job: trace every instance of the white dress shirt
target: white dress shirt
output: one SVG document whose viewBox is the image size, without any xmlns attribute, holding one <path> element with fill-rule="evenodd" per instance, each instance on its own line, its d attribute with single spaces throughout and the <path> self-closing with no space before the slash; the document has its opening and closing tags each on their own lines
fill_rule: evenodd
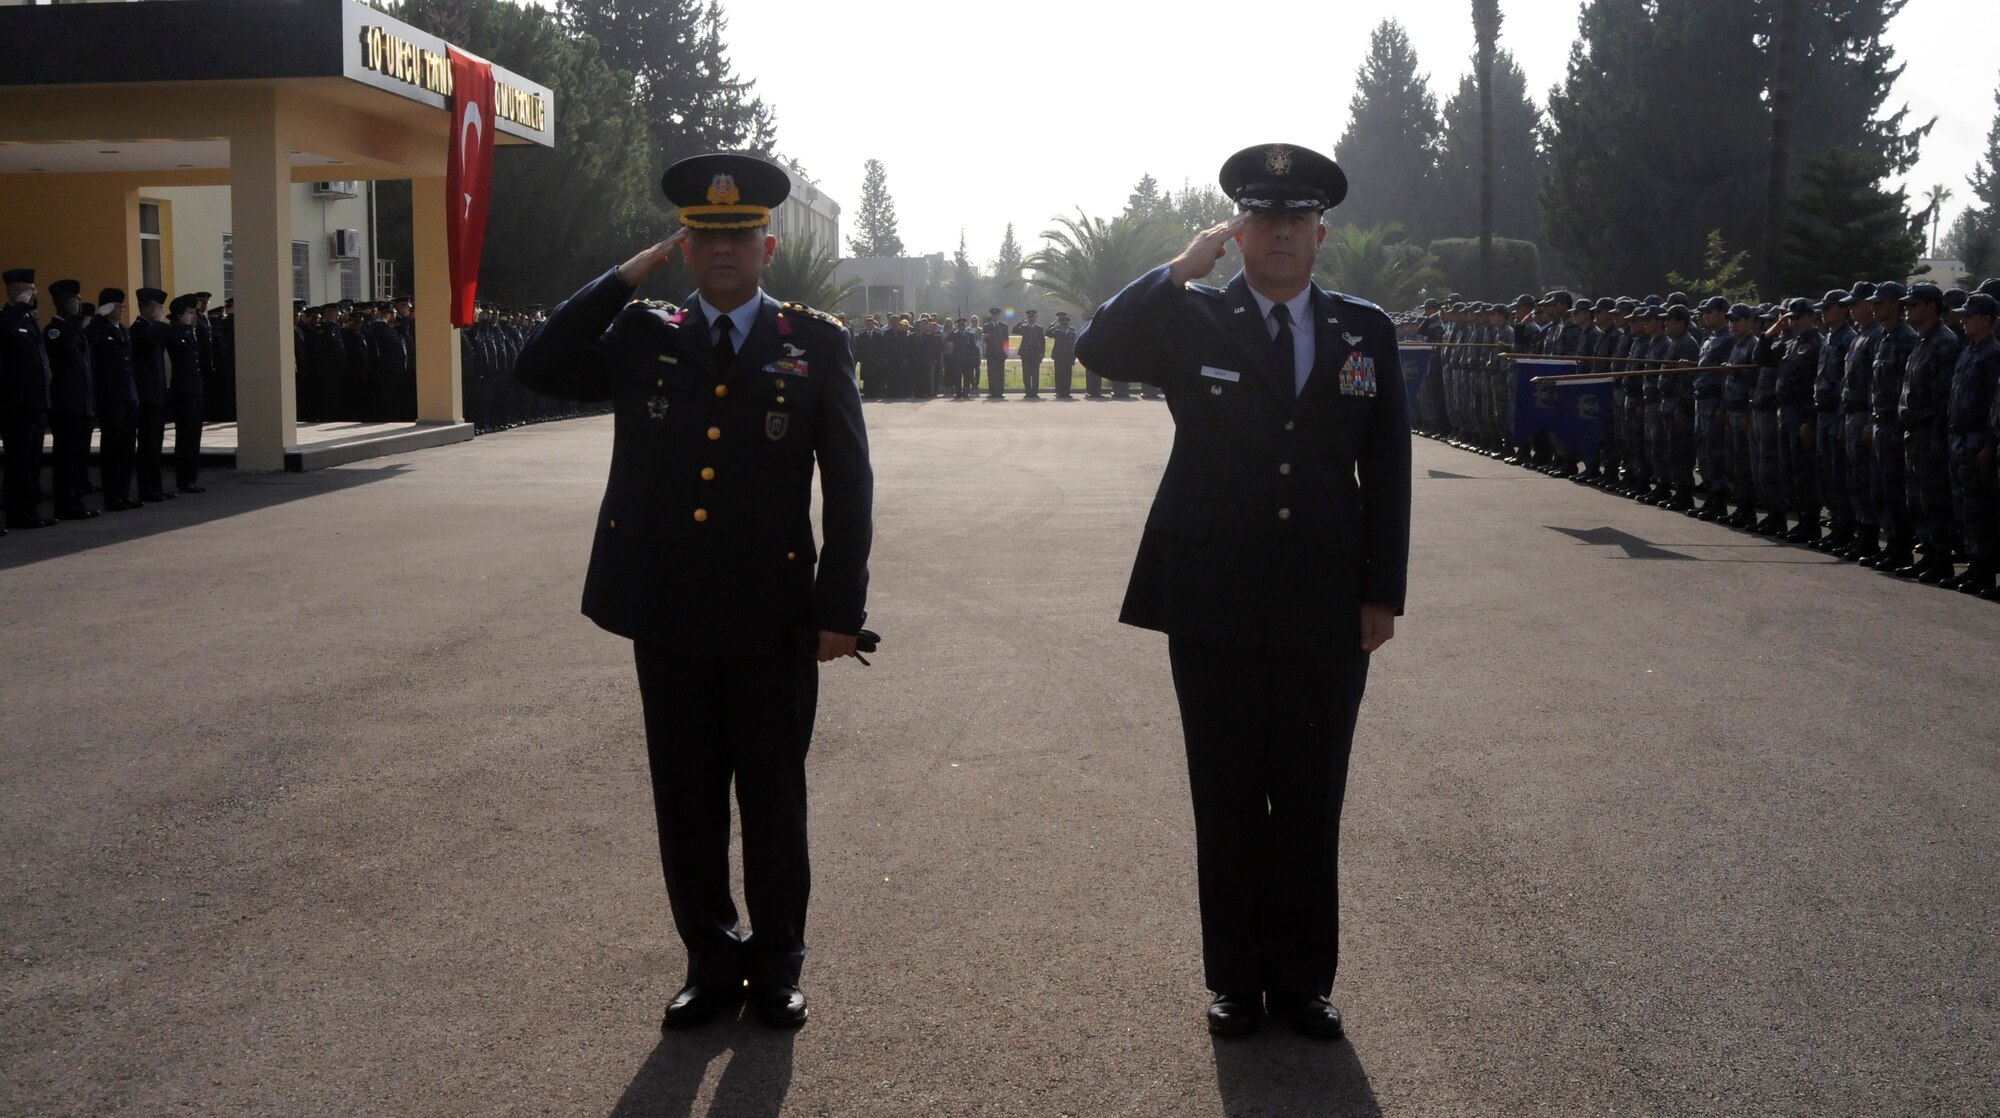
<svg viewBox="0 0 2000 1118">
<path fill-rule="evenodd" d="M 734 347 L 740 352 L 749 332 L 755 321 L 763 300 L 763 293 L 760 287 L 752 297 L 726 315 L 732 322 Z M 709 326 L 711 348 L 719 340 L 719 322 L 726 316 L 697 292 L 697 303 Z"/>
</svg>

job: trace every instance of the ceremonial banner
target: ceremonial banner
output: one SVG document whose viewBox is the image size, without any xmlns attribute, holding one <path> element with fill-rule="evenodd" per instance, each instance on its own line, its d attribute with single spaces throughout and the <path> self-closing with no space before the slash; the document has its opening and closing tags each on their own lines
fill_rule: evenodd
<svg viewBox="0 0 2000 1118">
<path fill-rule="evenodd" d="M 454 327 L 464 328 L 474 323 L 477 284 L 489 207 L 494 145 L 494 83 L 491 63 L 453 48 L 449 53 L 452 76 L 452 131 L 448 156 L 446 194 L 447 203 L 446 228 L 452 298 L 449 317 Z"/>
<path fill-rule="evenodd" d="M 1408 400 L 1415 401 L 1419 398 L 1419 393 L 1431 367 L 1432 357 L 1436 350 L 1429 347 L 1399 346 L 1399 359 L 1406 386 Z"/>
<path fill-rule="evenodd" d="M 1515 359 L 1514 445 L 1531 446 L 1538 435 L 1547 434 L 1560 448 L 1585 461 L 1595 461 L 1603 421 L 1610 413 L 1612 379 L 1530 384 L 1533 377 L 1576 374 L 1581 366 L 1578 362 L 1559 359 Z"/>
</svg>

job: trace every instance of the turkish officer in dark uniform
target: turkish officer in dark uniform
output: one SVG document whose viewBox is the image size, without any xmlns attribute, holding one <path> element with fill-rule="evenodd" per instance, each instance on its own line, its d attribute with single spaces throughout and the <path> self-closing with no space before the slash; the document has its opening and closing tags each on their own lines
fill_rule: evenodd
<svg viewBox="0 0 2000 1118">
<path fill-rule="evenodd" d="M 1052 364 L 1056 399 L 1066 401 L 1075 400 L 1072 393 L 1076 330 L 1069 322 L 1067 313 L 1058 311 L 1054 323 L 1047 331 Z"/>
<path fill-rule="evenodd" d="M 52 283 L 49 290 L 57 311 L 43 332 L 51 368 L 49 423 L 52 437 L 54 511 L 57 519 L 93 519 L 99 513 L 84 507 L 82 499 L 87 491 L 87 460 L 95 413 L 90 340 L 85 332 L 90 320 L 82 311 L 80 282 L 69 278 Z"/>
<path fill-rule="evenodd" d="M 521 384 L 551 396 L 613 404 L 616 423 L 610 470 L 584 590 L 583 612 L 604 628 L 634 641 L 668 898 L 689 962 L 687 983 L 666 1009 L 665 1027 L 697 1026 L 749 996 L 759 1019 L 777 1028 L 803 1024 L 808 1008 L 799 987 L 809 884 L 805 759 L 814 720 L 818 664 L 854 654 L 865 613 L 873 481 L 847 331 L 830 315 L 763 295 L 758 282 L 777 245 L 767 225 L 791 184 L 782 168 L 748 155 L 711 154 L 678 161 L 662 180 L 686 227 L 584 287 L 537 328 L 515 366 Z M 637 284 L 679 250 L 699 284 L 684 308 L 631 299 Z M 744 930 L 729 891 L 730 791 L 733 776 L 743 826 L 744 886 L 753 931 Z M 810 513 L 815 465 L 821 477 L 823 545 L 816 549 Z"/>
<path fill-rule="evenodd" d="M 1165 633 L 1184 732 L 1194 810 L 1205 973 L 1215 997 L 1206 1019 L 1216 1035 L 1239 1035 L 1256 1029 L 1266 1010 L 1309 1037 L 1338 1038 L 1343 1024 L 1331 1001 L 1338 947 L 1337 841 L 1351 739 L 1372 653 L 1389 639 L 1404 603 L 1411 490 L 1410 430 L 1394 326 L 1383 311 L 1362 299 L 1325 290 L 1310 280 L 1326 211 L 1345 197 L 1346 178 L 1331 159 L 1293 144 L 1246 148 L 1224 163 L 1219 183 L 1241 210 L 1233 220 L 1201 233 L 1179 257 L 1139 278 L 1099 309 L 1077 341 L 1078 359 L 1107 377 L 1163 388 L 1177 427 L 1174 445 L 1141 539 L 1120 620 Z M 1200 285 L 1233 237 L 1241 247 L 1245 270 L 1223 287 Z"/>
<path fill-rule="evenodd" d="M 169 364 L 169 386 L 170 410 L 175 432 L 174 467 L 177 493 L 188 494 L 206 492 L 198 483 L 198 465 L 203 428 L 207 362 L 213 346 L 204 347 L 200 327 L 199 297 L 182 294 L 169 306 L 169 328 L 166 347 Z"/>
<path fill-rule="evenodd" d="M 1020 327 L 1018 349 L 1022 368 L 1025 391 L 1024 399 L 1040 400 L 1040 368 L 1046 348 L 1046 330 L 1037 322 L 1038 310 L 1031 309 L 1025 312 L 1025 321 Z"/>
<path fill-rule="evenodd" d="M 164 491 L 162 474 L 164 437 L 169 412 L 166 343 L 170 331 L 165 319 L 166 291 L 144 287 L 137 292 L 141 316 L 130 326 L 133 376 L 138 398 L 135 468 L 139 500 L 152 504 L 173 499 L 173 495 Z"/>
<path fill-rule="evenodd" d="M 142 504 L 132 499 L 135 438 L 138 416 L 138 403 L 129 327 L 125 324 L 126 294 L 122 289 L 104 288 L 98 293 L 97 308 L 89 327 L 92 352 L 92 378 L 100 439 L 99 446 L 100 478 L 104 511 L 126 511 L 140 508 Z"/>
<path fill-rule="evenodd" d="M 991 308 L 987 318 L 981 327 L 985 342 L 985 353 L 988 372 L 988 398 L 997 399 L 1003 398 L 1005 377 L 1006 345 L 1010 330 L 999 308 Z"/>
<path fill-rule="evenodd" d="M 33 269 L 8 269 L 4 274 L 6 302 L 0 309 L 0 445 L 4 445 L 4 504 L 8 528 L 41 528 L 56 522 L 39 514 L 41 457 L 49 409 L 50 367 L 42 330 L 36 316 L 37 294 Z"/>
</svg>

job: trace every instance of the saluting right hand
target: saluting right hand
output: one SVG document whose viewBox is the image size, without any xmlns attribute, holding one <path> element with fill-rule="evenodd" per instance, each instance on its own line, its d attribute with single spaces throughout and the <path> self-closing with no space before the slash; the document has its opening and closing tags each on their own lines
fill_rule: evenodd
<svg viewBox="0 0 2000 1118">
<path fill-rule="evenodd" d="M 649 275 L 668 260 L 674 249 L 686 239 L 688 229 L 683 226 L 667 238 L 635 255 L 618 268 L 619 279 L 629 287 L 636 288 Z"/>
<path fill-rule="evenodd" d="M 1205 230 L 1197 235 L 1183 252 L 1170 263 L 1170 277 L 1176 286 L 1208 276 L 1226 252 L 1228 244 L 1247 220 L 1247 213 L 1239 213 L 1228 221 Z"/>
</svg>

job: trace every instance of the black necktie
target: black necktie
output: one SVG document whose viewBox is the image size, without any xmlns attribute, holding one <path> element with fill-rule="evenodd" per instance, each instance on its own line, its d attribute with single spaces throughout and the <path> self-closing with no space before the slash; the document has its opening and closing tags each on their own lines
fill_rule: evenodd
<svg viewBox="0 0 2000 1118">
<path fill-rule="evenodd" d="M 1270 364 L 1276 378 L 1281 400 L 1291 401 L 1296 391 L 1296 356 L 1288 306 L 1284 304 L 1274 304 L 1270 313 L 1277 326 L 1277 331 L 1272 343 Z"/>
<path fill-rule="evenodd" d="M 732 338 L 733 319 L 725 314 L 718 322 L 718 337 L 714 351 L 718 367 L 726 372 L 732 366 L 736 353 L 736 347 Z"/>
</svg>

